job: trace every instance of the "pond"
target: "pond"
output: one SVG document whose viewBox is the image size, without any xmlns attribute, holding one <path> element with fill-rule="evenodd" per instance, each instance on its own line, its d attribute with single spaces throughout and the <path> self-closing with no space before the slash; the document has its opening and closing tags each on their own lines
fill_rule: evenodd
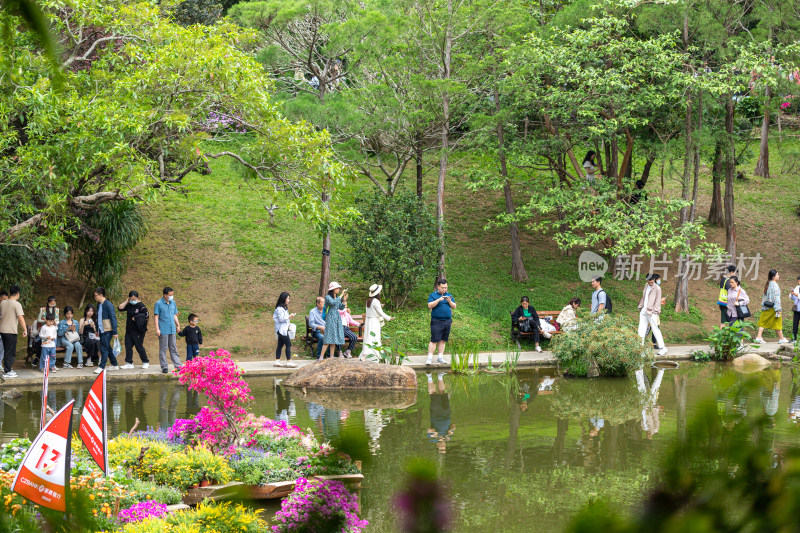
<svg viewBox="0 0 800 533">
<path fill-rule="evenodd" d="M 634 379 L 569 380 L 557 377 L 555 369 L 525 370 L 513 376 L 485 374 L 466 376 L 431 374 L 419 373 L 419 390 L 405 394 L 356 393 L 315 396 L 279 386 L 273 378 L 248 379 L 255 398 L 253 409 L 256 414 L 285 419 L 327 440 L 356 433 L 368 442 L 369 456 L 363 467 L 365 479 L 361 493 L 362 516 L 370 521 L 369 532 L 395 531 L 391 502 L 393 494 L 402 484 L 405 463 L 418 456 L 435 462 L 456 505 L 456 528 L 458 532 L 562 530 L 576 510 L 594 498 L 602 497 L 618 506 L 635 505 L 654 480 L 662 456 L 676 438 L 686 438 L 687 423 L 702 400 L 715 400 L 721 417 L 733 416 L 737 411 L 761 410 L 772 418 L 774 448 L 796 441 L 793 422 L 800 418 L 800 392 L 790 369 L 759 371 L 760 401 L 747 402 L 729 394 L 732 385 L 746 378 L 726 366 L 683 364 L 680 369 L 648 370 L 641 384 L 647 392 L 644 404 Z M 141 430 L 147 426 L 164 427 L 199 410 L 203 400 L 173 381 L 109 384 L 109 435 L 127 432 L 139 418 Z M 41 391 L 24 389 L 21 400 L 11 403 L 0 401 L 0 439 L 4 442 L 19 436 L 33 437 L 37 432 Z M 51 386 L 49 401 L 58 406 L 74 398 L 81 406 L 90 385 Z"/>
</svg>

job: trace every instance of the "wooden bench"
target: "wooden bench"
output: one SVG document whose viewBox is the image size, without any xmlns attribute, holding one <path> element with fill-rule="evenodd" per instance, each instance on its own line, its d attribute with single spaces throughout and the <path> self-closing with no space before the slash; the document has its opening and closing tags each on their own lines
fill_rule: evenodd
<svg viewBox="0 0 800 533">
<path fill-rule="evenodd" d="M 313 331 L 309 324 L 308 315 L 305 316 L 306 334 L 302 339 L 306 346 L 314 353 L 314 346 L 317 342 L 317 338 L 313 335 Z M 350 330 L 357 334 L 357 342 L 363 343 L 364 321 L 364 315 L 350 315 L 354 321 L 359 323 L 359 327 L 350 326 Z"/>
<path fill-rule="evenodd" d="M 35 342 L 37 339 L 33 338 L 31 333 L 32 331 L 32 325 L 26 326 L 27 332 L 27 344 L 25 364 L 28 365 L 32 365 L 34 358 L 39 357 L 40 353 L 37 353 L 35 349 Z M 66 350 L 63 346 L 56 346 L 56 359 L 58 359 L 59 354 L 64 354 Z"/>
<path fill-rule="evenodd" d="M 533 332 L 520 332 L 518 323 L 514 323 L 512 317 L 511 332 L 511 338 L 514 339 L 519 347 L 519 340 L 533 338 Z M 551 322 L 556 320 L 561 311 L 536 311 L 540 319 L 550 318 Z M 551 333 L 551 335 L 560 334 L 564 332 L 560 330 Z M 513 311 L 509 313 L 513 318 Z"/>
</svg>

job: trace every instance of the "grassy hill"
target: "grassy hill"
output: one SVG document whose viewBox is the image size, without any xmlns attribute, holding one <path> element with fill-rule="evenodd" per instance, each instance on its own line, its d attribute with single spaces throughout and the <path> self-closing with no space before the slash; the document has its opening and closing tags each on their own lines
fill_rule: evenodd
<svg viewBox="0 0 800 533">
<path fill-rule="evenodd" d="M 150 309 L 165 284 L 174 287 L 183 322 L 188 312 L 199 313 L 207 346 L 225 347 L 242 356 L 261 356 L 275 349 L 272 314 L 278 294 L 285 289 L 292 294 L 291 310 L 299 313 L 296 322 L 302 327 L 302 317 L 312 306 L 318 288 L 321 236 L 285 211 L 278 210 L 272 228 L 261 195 L 242 181 L 236 168 L 226 161 L 212 161 L 210 176 L 189 175 L 186 195 L 173 194 L 147 206 L 150 232 L 132 254 L 124 283 L 125 290 L 137 289 Z M 569 257 L 558 251 L 549 237 L 522 229 L 523 254 L 530 281 L 516 284 L 510 280 L 510 246 L 506 229 L 484 229 L 486 221 L 504 208 L 501 192 L 468 190 L 456 167 L 446 187 L 447 277 L 458 304 L 452 338 L 479 341 L 483 349 L 505 350 L 508 345 L 509 313 L 526 294 L 539 310 L 560 310 L 573 295 L 583 299 L 586 313 L 592 289 L 578 278 L 577 253 Z M 773 142 L 771 157 L 773 178 L 736 181 L 737 236 L 739 251 L 747 256 L 762 255 L 758 281 L 744 281 L 754 299 L 759 294 L 769 268 L 778 268 L 782 274 L 781 288 L 788 290 L 800 272 L 800 217 L 796 214 L 799 184 L 794 152 L 799 144 L 785 131 L 782 143 Z M 699 342 L 718 320 L 716 282 L 702 279 L 690 282 L 691 313 L 678 315 L 668 310 L 661 317 L 667 343 Z M 407 306 L 385 330 L 412 353 L 426 350 L 429 321 L 425 295 L 432 289 L 428 284 L 418 289 Z M 332 249 L 332 278 L 350 288 L 352 312 L 361 314 L 369 282 L 358 282 L 355 274 L 340 269 L 347 238 L 335 234 Z M 79 303 L 81 289 L 66 268 L 61 278 L 43 277 L 37 299 L 55 293 L 60 306 Z M 609 281 L 605 287 L 614 299 L 615 312 L 634 317 L 644 281 Z M 710 169 L 703 169 L 698 215 L 707 215 L 711 193 Z M 356 181 L 347 192 L 346 202 L 371 191 L 371 184 L 365 179 Z M 425 184 L 426 199 L 434 199 L 435 176 L 430 173 Z M 672 276 L 662 284 L 670 308 L 675 282 Z M 656 167 L 647 189 L 651 195 L 661 191 Z M 724 244 L 722 228 L 708 228 L 708 238 Z M 674 191 L 680 187 L 676 180 L 666 179 L 666 189 Z M 156 344 L 151 333 L 145 346 L 155 354 Z M 741 169 L 750 177 L 754 161 Z M 524 191 L 517 191 L 517 202 L 524 201 Z M 413 188 L 412 176 L 402 186 Z M 789 333 L 792 320 L 787 320 L 784 328 Z M 642 274 L 649 269 L 646 259 Z"/>
</svg>

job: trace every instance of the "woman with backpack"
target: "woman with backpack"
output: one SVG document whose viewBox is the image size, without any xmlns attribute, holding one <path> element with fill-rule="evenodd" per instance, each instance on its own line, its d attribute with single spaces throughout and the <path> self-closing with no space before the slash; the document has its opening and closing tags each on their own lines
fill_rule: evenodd
<svg viewBox="0 0 800 533">
<path fill-rule="evenodd" d="M 138 291 L 130 291 L 128 299 L 119 304 L 118 309 L 127 312 L 124 343 L 126 352 L 125 363 L 120 369 L 131 369 L 135 368 L 133 364 L 133 347 L 135 346 L 141 360 L 143 369 L 149 368 L 149 360 L 144 347 L 143 342 L 147 329 L 149 313 L 145 305 L 139 299 Z"/>
<path fill-rule="evenodd" d="M 778 342 L 780 344 L 789 342 L 784 336 L 782 330 L 782 310 L 779 284 L 778 286 L 779 276 L 777 270 L 773 269 L 768 272 L 768 279 L 765 285 L 762 300 L 761 311 L 757 325 L 758 329 L 757 336 L 753 341 L 760 344 L 764 342 L 762 336 L 764 329 L 776 330 L 779 339 Z"/>
</svg>

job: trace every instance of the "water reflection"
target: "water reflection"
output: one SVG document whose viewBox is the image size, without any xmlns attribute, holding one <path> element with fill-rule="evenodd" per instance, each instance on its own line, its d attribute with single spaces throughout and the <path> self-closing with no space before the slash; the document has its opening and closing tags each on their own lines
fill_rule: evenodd
<svg viewBox="0 0 800 533">
<path fill-rule="evenodd" d="M 737 386 L 749 378 L 721 366 L 684 364 L 680 369 L 646 369 L 633 379 L 562 379 L 552 368 L 521 372 L 512 377 L 503 375 L 457 376 L 445 373 L 419 374 L 419 390 L 402 392 L 307 392 L 286 388 L 269 378 L 250 379 L 255 413 L 285 420 L 314 432 L 322 440 L 336 439 L 345 428 L 364 433 L 374 460 L 364 466 L 366 478 L 361 495 L 365 518 L 371 522 L 370 531 L 393 531 L 394 526 L 390 500 L 402 480 L 407 459 L 420 456 L 436 460 L 459 509 L 469 509 L 459 516 L 456 531 L 473 532 L 498 530 L 497 517 L 503 517 L 502 532 L 528 531 L 535 517 L 538 530 L 560 531 L 569 515 L 589 500 L 603 497 L 620 505 L 637 504 L 642 493 L 654 482 L 654 473 L 673 439 L 687 440 L 688 423 L 701 399 L 715 399 L 719 418 L 728 426 L 735 425 L 749 409 L 764 413 L 775 421 L 766 435 L 757 436 L 772 446 L 779 462 L 778 450 L 797 438 L 791 431 L 800 417 L 800 371 L 766 369 L 756 374 L 756 395 L 750 398 Z M 174 381 L 109 384 L 109 434 L 128 432 L 138 418 L 140 428 L 171 425 L 175 420 L 198 412 L 204 401 Z M 26 390 L 18 401 L 0 401 L 0 428 L 3 440 L 37 433 L 41 388 Z M 56 409 L 71 399 L 77 400 L 76 417 L 90 384 L 78 384 L 67 387 L 51 386 L 48 402 Z M 698 446 L 714 446 L 710 437 Z"/>
</svg>

